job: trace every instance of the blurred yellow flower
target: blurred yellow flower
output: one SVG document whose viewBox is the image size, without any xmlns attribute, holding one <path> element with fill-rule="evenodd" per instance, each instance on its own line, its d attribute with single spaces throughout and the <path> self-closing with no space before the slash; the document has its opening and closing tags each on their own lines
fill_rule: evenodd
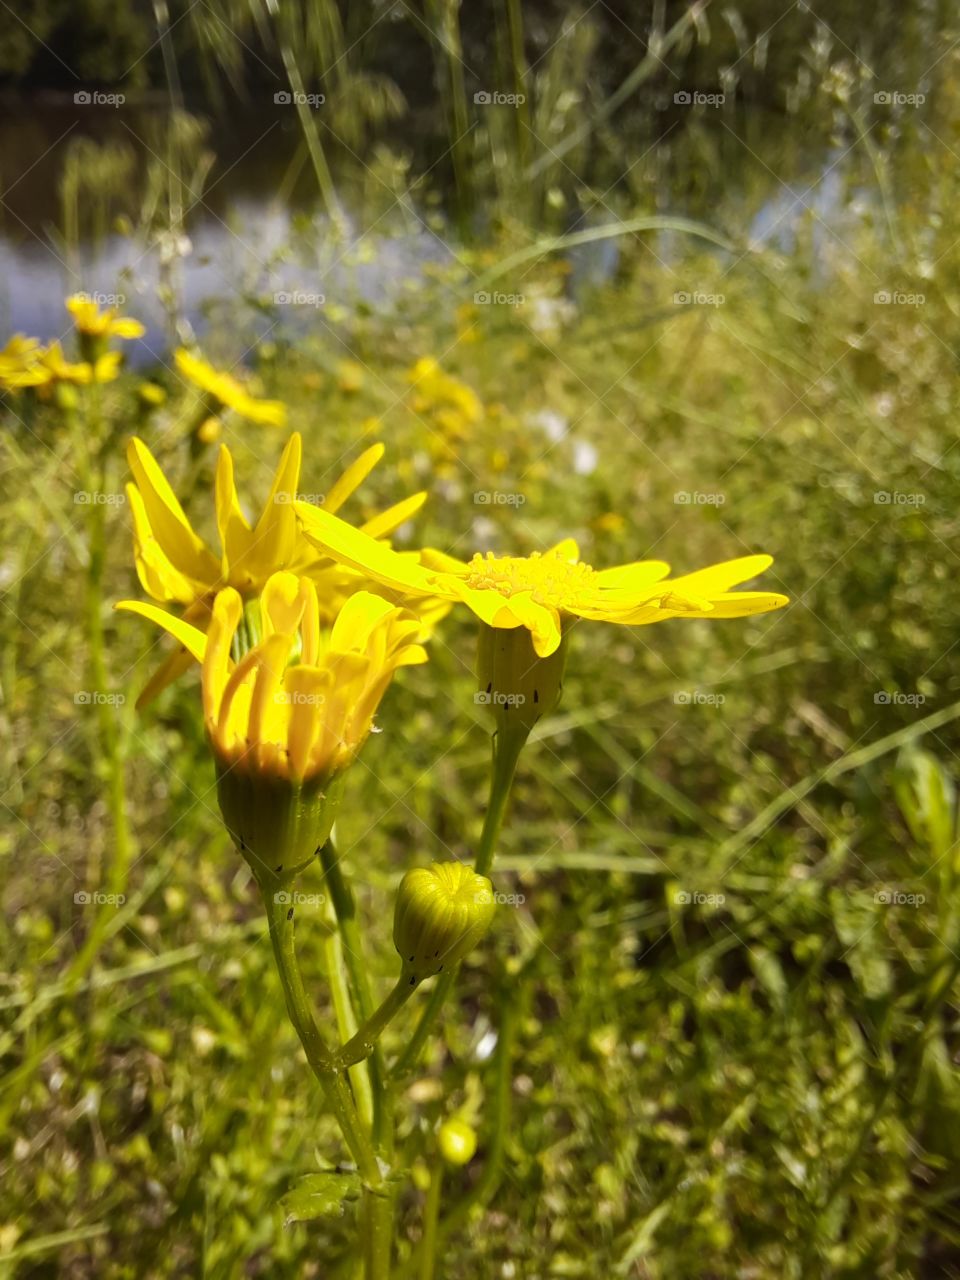
<svg viewBox="0 0 960 1280">
<path fill-rule="evenodd" d="M 434 357 L 421 357 L 408 372 L 407 379 L 414 389 L 412 407 L 416 413 L 429 416 L 444 434 L 461 438 L 483 418 L 483 406 L 476 394 L 468 385 L 443 370 Z"/>
<path fill-rule="evenodd" d="M 48 382 L 69 382 L 81 385 L 113 381 L 118 377 L 122 354 L 118 351 L 107 351 L 100 355 L 92 362 L 85 361 L 74 363 L 66 360 L 59 342 L 54 342 L 41 353 L 40 364 L 48 372 Z"/>
<path fill-rule="evenodd" d="M 282 427 L 286 425 L 287 412 L 286 407 L 281 401 L 260 399 L 249 394 L 240 382 L 227 373 L 219 372 L 205 360 L 180 347 L 175 353 L 175 364 L 182 376 L 212 399 L 218 407 L 230 408 L 241 416 L 256 424 Z"/>
<path fill-rule="evenodd" d="M 73 319 L 76 330 L 81 335 L 96 339 L 106 339 L 113 337 L 124 339 L 135 339 L 144 335 L 146 329 L 139 321 L 126 317 L 121 317 L 116 306 L 102 312 L 97 302 L 81 292 L 66 299 L 65 304 Z"/>
<path fill-rule="evenodd" d="M 306 536 L 317 548 L 396 591 L 430 595 L 464 603 L 489 627 L 506 629 L 526 628 L 538 657 L 548 657 L 560 647 L 564 626 L 574 618 L 609 622 L 629 626 L 650 624 L 678 617 L 714 619 L 741 617 L 770 611 L 787 604 L 787 596 L 769 592 L 735 592 L 730 589 L 759 575 L 772 564 L 771 556 L 755 555 L 728 561 L 670 580 L 669 565 L 661 561 L 644 561 L 599 571 L 580 561 L 578 545 L 569 538 L 546 552 L 519 557 L 476 554 L 467 564 L 437 551 L 424 550 L 418 566 L 377 543 L 330 514 L 299 503 L 297 509 Z"/>
<path fill-rule="evenodd" d="M 18 390 L 29 387 L 43 385 L 49 381 L 49 375 L 40 362 L 42 351 L 39 341 L 21 334 L 15 334 L 8 341 L 6 345 L 0 352 L 0 387 L 4 390 Z"/>
<path fill-rule="evenodd" d="M 356 393 L 362 388 L 364 380 L 364 370 L 361 364 L 353 360 L 341 360 L 337 367 L 337 384 L 340 391 L 349 394 Z"/>
</svg>

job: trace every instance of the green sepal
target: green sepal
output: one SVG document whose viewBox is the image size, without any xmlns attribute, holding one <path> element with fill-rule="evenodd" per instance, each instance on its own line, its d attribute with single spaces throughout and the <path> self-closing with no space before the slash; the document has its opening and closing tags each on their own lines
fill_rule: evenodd
<svg viewBox="0 0 960 1280">
<path fill-rule="evenodd" d="M 499 732 L 521 731 L 527 734 L 542 717 L 555 709 L 560 699 L 566 657 L 567 637 L 563 637 L 557 650 L 546 658 L 538 656 L 533 646 L 531 635 L 526 627 L 500 628 L 483 624 L 480 629 L 477 664 L 478 690 L 474 700 L 493 712 Z"/>
<path fill-rule="evenodd" d="M 331 833 L 343 791 L 338 781 L 320 777 L 301 783 L 273 775 L 248 772 L 240 765 L 222 769 L 218 764 L 217 775 L 218 800 L 225 825 L 238 850 L 248 863 L 259 883 L 272 891 L 286 886 L 309 865 Z"/>
</svg>

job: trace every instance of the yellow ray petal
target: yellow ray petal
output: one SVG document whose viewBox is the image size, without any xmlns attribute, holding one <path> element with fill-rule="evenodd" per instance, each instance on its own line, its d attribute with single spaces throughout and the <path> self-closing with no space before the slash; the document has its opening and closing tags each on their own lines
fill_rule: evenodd
<svg viewBox="0 0 960 1280">
<path fill-rule="evenodd" d="M 448 595 L 430 574 L 420 566 L 323 509 L 319 509 L 304 502 L 297 502 L 296 509 L 304 534 L 311 543 L 322 551 L 371 579 L 400 591 L 408 591 L 428 595 Z"/>
<path fill-rule="evenodd" d="M 424 490 L 400 501 L 360 526 L 363 532 L 372 538 L 379 539 L 391 533 L 407 520 L 412 518 L 422 507 L 428 495 Z"/>
<path fill-rule="evenodd" d="M 116 610 L 129 612 L 145 618 L 159 626 L 173 636 L 192 656 L 197 662 L 203 662 L 207 646 L 207 637 L 204 632 L 158 606 L 139 601 L 128 600 L 117 602 L 114 607 Z"/>
<path fill-rule="evenodd" d="M 666 585 L 681 594 L 694 594 L 709 597 L 728 591 L 732 587 L 755 577 L 770 567 L 773 562 L 772 556 L 759 554 L 719 563 L 669 581 Z"/>
<path fill-rule="evenodd" d="M 127 458 L 141 494 L 148 521 L 164 553 L 178 571 L 201 582 L 215 583 L 219 575 L 219 565 L 212 554 L 193 530 L 174 493 L 150 451 L 136 436 L 128 444 Z"/>
<path fill-rule="evenodd" d="M 654 560 L 629 563 L 597 572 L 595 582 L 600 588 L 627 592 L 642 591 L 651 585 L 661 580 L 669 574 L 670 567 L 666 562 Z"/>
<path fill-rule="evenodd" d="M 240 563 L 248 552 L 251 539 L 250 527 L 241 509 L 235 484 L 233 460 L 228 448 L 223 444 L 219 452 L 215 476 L 215 499 L 216 519 L 221 545 L 221 571 L 225 579 L 229 576 L 230 565 Z"/>
<path fill-rule="evenodd" d="M 346 469 L 326 494 L 324 500 L 324 509 L 334 514 L 363 482 L 383 456 L 386 447 L 381 443 L 377 443 L 366 450 Z"/>
</svg>

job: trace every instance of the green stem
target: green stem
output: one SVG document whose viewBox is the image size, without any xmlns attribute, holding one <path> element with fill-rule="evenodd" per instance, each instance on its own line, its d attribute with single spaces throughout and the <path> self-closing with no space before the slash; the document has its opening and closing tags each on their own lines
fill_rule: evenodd
<svg viewBox="0 0 960 1280">
<path fill-rule="evenodd" d="M 355 899 L 343 876 L 334 844 L 329 838 L 319 853 L 326 884 L 334 908 L 343 945 L 343 955 L 356 1009 L 361 1020 L 366 1021 L 372 1016 L 375 1007 L 367 969 L 364 960 L 361 932 L 358 924 Z M 375 1143 L 383 1149 L 388 1157 L 392 1152 L 393 1138 L 388 1087 L 382 1049 L 377 1044 L 369 1061 L 361 1069 L 368 1072 L 373 1096 L 373 1126 Z"/>
<path fill-rule="evenodd" d="M 328 931 L 323 941 L 323 947 L 328 979 L 337 1019 L 340 1040 L 348 1040 L 356 1035 L 358 1024 L 352 1001 L 344 963 L 344 951 L 341 936 L 337 929 L 332 909 L 327 923 Z M 337 1064 L 350 1067 L 348 1074 L 356 1101 L 359 1115 L 367 1131 L 372 1133 L 374 1121 L 374 1104 L 369 1074 L 364 1063 L 354 1065 L 345 1062 Z"/>
<path fill-rule="evenodd" d="M 317 1027 L 304 986 L 295 951 L 293 913 L 283 902 L 277 902 L 279 885 L 267 882 L 260 884 L 268 916 L 271 941 L 284 992 L 288 1014 L 304 1049 L 308 1062 L 322 1086 L 361 1174 L 371 1187 L 380 1187 L 382 1175 L 373 1149 L 362 1127 L 344 1072 L 337 1067 Z"/>
<path fill-rule="evenodd" d="M 423 1227 L 419 1273 L 419 1280 L 433 1280 L 435 1272 L 437 1239 L 437 1232 L 443 1175 L 443 1162 L 439 1159 L 431 1178 L 424 1210 Z"/>
<path fill-rule="evenodd" d="M 379 1038 L 386 1026 L 408 999 L 415 988 L 415 981 L 405 968 L 395 986 L 374 1013 L 364 1022 L 356 1033 L 347 1043 L 343 1045 L 335 1057 L 336 1064 L 340 1067 L 348 1067 L 368 1057 L 373 1051 Z"/>
<path fill-rule="evenodd" d="M 519 757 L 530 731 L 519 728 L 507 734 L 501 729 L 493 736 L 490 791 L 487 810 L 475 860 L 475 870 L 480 874 L 487 875 L 491 867 L 510 795 Z M 393 1068 L 393 1078 L 400 1077 L 414 1066 L 460 970 L 457 966 L 438 979 L 408 1044 Z"/>
</svg>

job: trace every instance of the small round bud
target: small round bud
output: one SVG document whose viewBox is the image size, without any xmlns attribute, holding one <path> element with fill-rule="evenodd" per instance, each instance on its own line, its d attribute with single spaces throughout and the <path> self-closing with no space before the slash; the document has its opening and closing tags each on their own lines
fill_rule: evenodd
<svg viewBox="0 0 960 1280">
<path fill-rule="evenodd" d="M 465 1121 L 455 1117 L 442 1122 L 438 1132 L 438 1142 L 441 1154 L 448 1163 L 455 1165 L 465 1165 L 473 1158 L 477 1147 L 477 1138 L 475 1130 Z"/>
<path fill-rule="evenodd" d="M 412 984 L 451 967 L 470 951 L 490 925 L 496 907 L 491 882 L 463 863 L 450 861 L 408 871 L 401 881 L 396 900 L 394 922 L 394 942 Z"/>
<path fill-rule="evenodd" d="M 221 433 L 222 425 L 220 420 L 215 414 L 207 417 L 202 421 L 197 430 L 197 436 L 200 442 L 204 444 L 212 444 L 217 440 Z"/>
</svg>

